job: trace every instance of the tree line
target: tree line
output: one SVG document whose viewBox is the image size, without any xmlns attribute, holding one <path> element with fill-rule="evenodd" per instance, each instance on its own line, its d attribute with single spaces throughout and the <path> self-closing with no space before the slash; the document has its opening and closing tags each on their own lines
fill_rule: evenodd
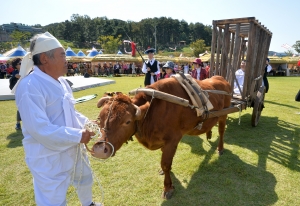
<svg viewBox="0 0 300 206">
<path fill-rule="evenodd" d="M 155 37 L 156 39 L 156 45 L 158 50 L 166 50 L 170 47 L 174 48 L 179 45 L 179 41 L 185 41 L 186 45 L 199 39 L 203 39 L 207 47 L 210 46 L 211 42 L 212 29 L 210 25 L 205 25 L 201 23 L 187 23 L 187 21 L 163 17 L 157 18 L 150 18 L 144 19 L 138 22 L 130 21 L 126 21 L 115 19 L 109 19 L 106 17 L 101 17 L 91 18 L 87 15 L 83 15 L 73 14 L 70 19 L 63 22 L 50 24 L 44 27 L 44 31 L 48 31 L 58 38 L 73 42 L 77 47 L 84 48 L 97 45 L 100 36 L 112 36 L 116 38 L 120 36 L 122 40 L 129 40 L 128 35 L 134 42 L 138 43 L 139 49 L 146 49 L 148 46 L 155 47 Z"/>
</svg>

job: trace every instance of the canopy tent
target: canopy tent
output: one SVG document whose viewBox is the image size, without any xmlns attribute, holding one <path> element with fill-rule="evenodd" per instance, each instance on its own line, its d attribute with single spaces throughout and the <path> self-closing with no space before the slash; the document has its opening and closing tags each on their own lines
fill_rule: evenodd
<svg viewBox="0 0 300 206">
<path fill-rule="evenodd" d="M 9 57 L 21 57 L 25 56 L 27 52 L 26 52 L 19 44 L 15 51 L 8 56 Z"/>
<path fill-rule="evenodd" d="M 102 50 L 100 50 L 98 54 L 103 54 Z"/>
<path fill-rule="evenodd" d="M 119 55 L 123 54 L 122 53 L 120 50 L 116 53 Z"/>
<path fill-rule="evenodd" d="M 77 56 L 77 55 L 69 46 L 66 51 L 66 56 Z"/>
<path fill-rule="evenodd" d="M 0 63 L 6 63 L 8 59 L 9 61 L 10 57 L 8 57 L 2 56 L 1 58 L 0 56 Z"/>
<path fill-rule="evenodd" d="M 78 57 L 85 57 L 86 55 L 80 50 L 77 54 Z"/>
<path fill-rule="evenodd" d="M 91 51 L 87 56 L 88 57 L 93 57 L 99 54 L 97 50 L 93 47 Z"/>
</svg>

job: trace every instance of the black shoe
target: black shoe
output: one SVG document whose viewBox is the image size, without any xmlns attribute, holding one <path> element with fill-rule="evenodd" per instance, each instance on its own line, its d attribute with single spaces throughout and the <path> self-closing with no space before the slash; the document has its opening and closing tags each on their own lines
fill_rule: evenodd
<svg viewBox="0 0 300 206">
<path fill-rule="evenodd" d="M 88 206 L 104 206 L 104 204 L 100 203 L 93 202 Z"/>
<path fill-rule="evenodd" d="M 21 130 L 21 126 L 20 123 L 17 123 L 15 129 L 17 130 Z"/>
</svg>

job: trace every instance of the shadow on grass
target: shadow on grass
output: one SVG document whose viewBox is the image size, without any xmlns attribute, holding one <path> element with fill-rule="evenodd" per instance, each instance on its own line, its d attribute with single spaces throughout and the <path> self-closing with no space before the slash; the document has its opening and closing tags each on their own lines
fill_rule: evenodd
<svg viewBox="0 0 300 206">
<path fill-rule="evenodd" d="M 225 135 L 225 141 L 227 144 L 238 145 L 239 147 L 246 148 L 257 154 L 259 158 L 258 163 L 258 167 L 262 169 L 266 169 L 267 160 L 271 160 L 278 164 L 282 165 L 292 170 L 300 172 L 300 160 L 297 158 L 299 154 L 300 146 L 299 148 L 300 136 L 300 125 L 278 119 L 278 117 L 269 117 L 261 116 L 259 123 L 257 127 L 250 127 L 251 114 L 246 114 L 242 117 L 245 125 L 238 126 L 238 119 L 229 118 Z M 249 121 L 248 126 L 247 121 Z"/>
<path fill-rule="evenodd" d="M 273 161 L 286 167 L 292 170 L 300 171 L 300 162 L 297 158 L 299 154 L 300 125 L 280 120 L 276 117 L 266 117 L 262 116 L 258 126 L 254 128 L 251 125 L 251 114 L 246 114 L 242 116 L 242 122 L 240 126 L 238 124 L 239 118 L 228 118 L 227 127 L 224 140 L 226 144 L 236 145 L 242 148 L 246 148 L 257 154 L 258 160 L 256 165 L 249 164 L 225 148 L 224 154 L 217 159 L 212 161 L 212 156 L 215 155 L 218 141 L 211 142 L 211 148 L 207 153 L 201 146 L 201 138 L 183 138 L 182 142 L 191 146 L 193 153 L 200 155 L 205 155 L 205 159 L 200 164 L 198 170 L 193 175 L 186 188 L 180 182 L 172 172 L 172 178 L 175 189 L 174 197 L 170 200 L 163 202 L 162 206 L 186 205 L 272 205 L 278 201 L 278 197 L 275 191 L 277 181 L 274 175 L 266 170 L 267 161 Z"/>
<path fill-rule="evenodd" d="M 289 105 L 276 102 L 266 100 L 263 102 L 276 105 L 292 108 L 295 109 L 299 109 L 299 107 Z"/>
<path fill-rule="evenodd" d="M 175 192 L 173 198 L 162 203 L 163 206 L 186 205 L 184 206 L 195 205 L 202 205 L 206 206 L 217 205 L 270 205 L 275 203 L 278 199 L 277 195 L 275 191 L 276 180 L 273 174 L 262 169 L 246 163 L 242 161 L 239 157 L 228 150 L 225 150 L 224 154 L 214 161 L 210 161 L 211 158 L 216 152 L 214 145 L 206 155 L 204 160 L 199 166 L 198 171 L 194 173 L 189 183 L 187 189 L 183 187 L 180 182 L 172 172 L 173 185 L 175 186 Z"/>
<path fill-rule="evenodd" d="M 23 136 L 22 131 L 19 130 L 15 132 L 8 135 L 7 138 L 9 141 L 9 143 L 7 145 L 8 148 L 15 148 L 21 146 L 23 146 L 22 142 Z"/>
</svg>

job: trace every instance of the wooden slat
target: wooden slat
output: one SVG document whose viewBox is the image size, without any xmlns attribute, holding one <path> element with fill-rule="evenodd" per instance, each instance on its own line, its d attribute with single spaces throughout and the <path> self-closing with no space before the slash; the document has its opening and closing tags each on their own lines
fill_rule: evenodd
<svg viewBox="0 0 300 206">
<path fill-rule="evenodd" d="M 254 26 L 254 22 L 251 22 L 250 24 L 250 28 L 248 42 L 247 58 L 247 61 L 252 59 L 253 57 L 254 48 L 255 42 L 255 33 L 256 27 Z M 244 82 L 243 92 L 242 95 L 244 99 L 247 93 L 248 94 L 249 91 L 248 90 L 247 85 L 250 80 L 248 78 L 250 77 L 251 67 L 252 64 L 250 64 L 250 65 L 246 63 L 246 68 Z"/>
<path fill-rule="evenodd" d="M 244 55 L 243 52 L 245 42 L 244 41 L 244 37 L 241 37 L 241 43 L 239 52 L 238 61 L 238 65 L 241 65 L 241 61 L 242 61 Z"/>
<path fill-rule="evenodd" d="M 267 40 L 267 44 L 265 50 L 264 56 L 263 57 L 265 61 L 266 59 L 267 58 L 270 45 L 271 41 L 272 35 L 268 35 Z M 262 70 L 263 72 L 261 73 L 263 76 L 264 72 L 264 70 Z"/>
<path fill-rule="evenodd" d="M 225 27 L 223 35 L 224 35 L 223 38 L 222 45 L 223 49 L 222 47 L 221 59 L 220 74 L 222 76 L 225 78 L 226 76 L 226 72 L 228 55 L 229 51 L 228 50 L 229 46 L 227 42 L 228 42 L 228 38 L 230 33 L 229 32 L 229 24 L 226 24 Z"/>
<path fill-rule="evenodd" d="M 233 80 L 231 83 L 231 86 L 233 89 L 234 83 L 235 80 L 236 82 L 235 70 L 236 71 L 239 65 L 238 64 L 238 54 L 240 46 L 239 28 L 239 24 L 237 24 L 236 36 L 235 37 L 235 42 L 233 54 L 233 69 L 231 70 L 232 74 Z"/>
<path fill-rule="evenodd" d="M 241 59 L 244 60 L 245 60 L 246 44 L 247 40 L 244 39 L 246 38 L 242 38 L 243 42 L 242 52 Z"/>
<path fill-rule="evenodd" d="M 257 40 L 257 45 L 259 45 L 257 51 L 256 61 L 254 63 L 255 67 L 254 68 L 254 74 L 255 78 L 259 76 L 261 72 L 260 72 L 263 66 L 262 62 L 265 62 L 262 57 L 263 57 L 264 50 L 266 46 L 265 38 L 266 38 L 266 33 L 262 31 L 264 30 L 258 29 L 260 30 L 259 34 L 259 38 Z M 265 45 L 262 44 L 264 44 L 265 42 Z"/>
<path fill-rule="evenodd" d="M 232 76 L 231 73 L 232 75 L 231 69 L 232 71 L 232 58 L 234 46 L 235 33 L 231 33 L 231 37 L 230 41 L 231 39 L 230 46 L 229 61 L 229 66 L 227 72 L 226 80 L 227 78 L 227 80 L 230 84 L 231 86 L 231 82 L 234 80 L 232 80 Z"/>
<path fill-rule="evenodd" d="M 231 33 L 228 31 L 230 30 L 228 30 L 226 38 L 226 43 L 225 41 L 226 47 L 226 61 L 224 69 L 223 67 L 224 74 L 221 75 L 226 79 L 229 67 L 230 67 L 229 56 L 228 56 L 230 52 L 230 43 Z"/>
<path fill-rule="evenodd" d="M 212 77 L 215 70 L 215 52 L 216 46 L 217 30 L 216 25 L 214 21 L 212 23 L 213 27 L 212 34 L 211 51 L 210 67 L 210 77 Z"/>
<path fill-rule="evenodd" d="M 220 54 L 222 46 L 221 44 L 223 36 L 222 33 L 222 28 L 219 28 L 218 35 L 217 47 L 216 56 L 215 74 L 215 75 L 219 75 L 219 68 L 220 64 L 219 66 L 220 60 Z"/>
</svg>

